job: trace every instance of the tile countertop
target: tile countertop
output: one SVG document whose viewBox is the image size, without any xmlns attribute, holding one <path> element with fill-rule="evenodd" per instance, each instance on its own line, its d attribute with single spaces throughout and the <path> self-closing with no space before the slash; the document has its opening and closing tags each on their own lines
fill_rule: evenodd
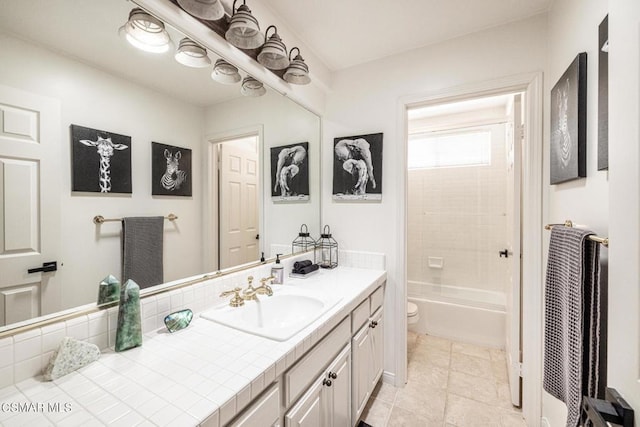
<svg viewBox="0 0 640 427">
<path fill-rule="evenodd" d="M 73 373 L 52 382 L 45 382 L 40 376 L 0 389 L 0 426 L 103 426 L 162 426 L 167 425 L 194 426 L 207 420 L 207 425 L 224 425 L 310 349 L 386 279 L 385 271 L 339 267 L 333 270 L 321 270 L 313 276 L 305 279 L 285 278 L 285 286 L 295 286 L 328 293 L 343 298 L 336 306 L 288 340 L 280 342 L 252 335 L 200 318 L 197 312 L 189 328 L 170 334 L 163 328 L 145 335 L 142 347 L 116 353 L 111 349 L 104 350 L 99 360 Z"/>
</svg>

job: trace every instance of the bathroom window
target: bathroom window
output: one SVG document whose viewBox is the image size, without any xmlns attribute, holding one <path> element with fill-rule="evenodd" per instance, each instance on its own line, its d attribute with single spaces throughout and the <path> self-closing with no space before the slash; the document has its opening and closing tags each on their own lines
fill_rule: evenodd
<svg viewBox="0 0 640 427">
<path fill-rule="evenodd" d="M 487 130 L 473 130 L 475 131 L 438 133 L 422 133 L 409 136 L 408 145 L 408 169 L 425 169 L 451 167 L 474 166 L 483 166 L 491 164 L 491 132 Z"/>
</svg>

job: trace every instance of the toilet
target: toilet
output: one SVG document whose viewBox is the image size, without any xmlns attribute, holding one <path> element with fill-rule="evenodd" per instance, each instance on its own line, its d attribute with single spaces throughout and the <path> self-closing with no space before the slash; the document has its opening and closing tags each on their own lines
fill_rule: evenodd
<svg viewBox="0 0 640 427">
<path fill-rule="evenodd" d="M 417 323 L 419 319 L 419 317 L 418 306 L 414 303 L 408 301 L 407 304 L 407 323 L 408 325 Z"/>
</svg>

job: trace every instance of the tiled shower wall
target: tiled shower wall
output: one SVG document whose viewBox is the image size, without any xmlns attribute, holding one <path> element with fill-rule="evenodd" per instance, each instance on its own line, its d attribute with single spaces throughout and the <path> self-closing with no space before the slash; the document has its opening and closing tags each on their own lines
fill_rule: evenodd
<svg viewBox="0 0 640 427">
<path fill-rule="evenodd" d="M 414 282 L 438 284 L 504 292 L 509 261 L 499 257 L 499 251 L 507 247 L 507 155 L 505 145 L 506 124 L 490 125 L 492 133 L 491 165 L 479 166 L 409 170 L 408 178 L 408 281 Z M 442 268 L 429 267 L 429 257 L 442 258 Z"/>
</svg>

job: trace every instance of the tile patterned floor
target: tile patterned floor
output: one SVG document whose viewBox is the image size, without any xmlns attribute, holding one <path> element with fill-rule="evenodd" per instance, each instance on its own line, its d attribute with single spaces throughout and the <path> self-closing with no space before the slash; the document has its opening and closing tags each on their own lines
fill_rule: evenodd
<svg viewBox="0 0 640 427">
<path fill-rule="evenodd" d="M 511 405 L 509 388 L 507 380 L 506 360 L 504 351 L 486 348 L 408 332 L 408 382 L 404 388 L 398 388 L 379 382 L 364 412 L 362 419 L 373 427 L 393 427 L 397 426 L 410 427 L 478 427 L 482 426 L 509 427 L 526 427 L 520 410 Z"/>
</svg>

